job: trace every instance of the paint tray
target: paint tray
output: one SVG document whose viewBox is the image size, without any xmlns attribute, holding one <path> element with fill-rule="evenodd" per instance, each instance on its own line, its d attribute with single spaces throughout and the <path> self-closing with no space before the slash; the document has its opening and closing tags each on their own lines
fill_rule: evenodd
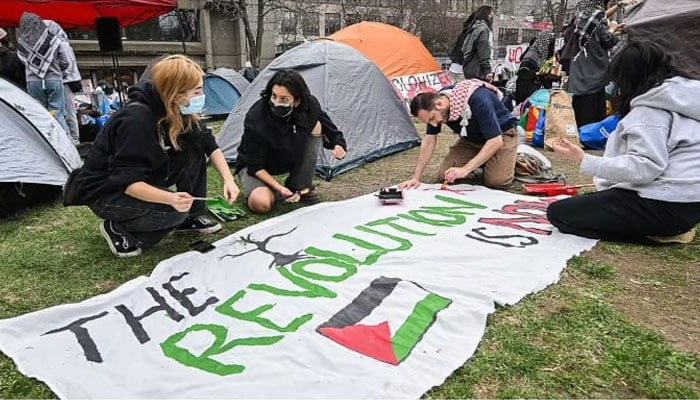
<svg viewBox="0 0 700 400">
<path fill-rule="evenodd" d="M 220 195 L 213 198 L 210 198 L 205 201 L 206 206 L 213 215 L 222 221 L 232 221 L 242 217 L 246 217 L 246 212 L 236 205 L 230 204 Z"/>
<path fill-rule="evenodd" d="M 579 186 L 569 185 L 562 183 L 531 183 L 527 184 L 522 184 L 524 190 L 529 193 L 539 194 L 543 194 L 548 196 L 565 195 L 577 195 Z"/>
</svg>

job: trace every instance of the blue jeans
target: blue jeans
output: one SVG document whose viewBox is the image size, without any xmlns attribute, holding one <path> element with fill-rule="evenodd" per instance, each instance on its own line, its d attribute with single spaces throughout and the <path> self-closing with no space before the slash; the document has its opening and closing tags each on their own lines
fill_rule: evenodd
<svg viewBox="0 0 700 400">
<path fill-rule="evenodd" d="M 66 120 L 66 115 L 63 82 L 60 80 L 44 80 L 42 81 L 28 81 L 27 84 L 28 93 L 40 103 L 49 111 L 54 110 L 56 111 L 54 116 L 66 133 L 67 136 L 70 137 L 69 129 Z"/>
<path fill-rule="evenodd" d="M 130 196 L 121 191 L 104 196 L 89 204 L 90 209 L 99 217 L 103 219 L 116 222 L 129 235 L 128 239 L 136 243 L 140 242 L 142 247 L 150 247 L 155 245 L 189 218 L 194 218 L 205 213 L 206 207 L 203 201 L 195 201 L 188 212 L 180 212 L 168 205 L 143 201 Z M 166 188 L 175 185 L 178 191 L 187 192 L 196 197 L 205 197 L 207 192 L 207 178 L 206 157 L 201 153 L 190 151 L 171 151 L 169 168 L 170 172 L 165 183 Z"/>
</svg>

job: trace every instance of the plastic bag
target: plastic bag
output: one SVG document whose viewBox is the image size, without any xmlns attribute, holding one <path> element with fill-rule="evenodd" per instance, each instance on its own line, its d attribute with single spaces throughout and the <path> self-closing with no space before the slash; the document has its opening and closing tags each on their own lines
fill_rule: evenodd
<svg viewBox="0 0 700 400">
<path fill-rule="evenodd" d="M 579 137 L 582 144 L 587 148 L 599 150 L 604 149 L 609 136 L 616 128 L 620 119 L 619 115 L 614 114 L 599 122 L 589 124 L 582 126 L 579 130 Z"/>
<path fill-rule="evenodd" d="M 532 138 L 532 146 L 542 148 L 544 147 L 544 141 L 545 129 L 546 115 L 547 113 L 545 109 L 539 109 L 538 107 L 539 111 L 539 116 L 536 123 L 533 133 Z"/>
</svg>

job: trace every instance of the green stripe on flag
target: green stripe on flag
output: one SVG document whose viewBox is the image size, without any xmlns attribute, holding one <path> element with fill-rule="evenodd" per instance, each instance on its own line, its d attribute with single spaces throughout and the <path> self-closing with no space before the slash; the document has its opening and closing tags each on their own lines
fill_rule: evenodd
<svg viewBox="0 0 700 400">
<path fill-rule="evenodd" d="M 430 293 L 422 300 L 417 303 L 409 317 L 407 318 L 392 338 L 392 347 L 398 361 L 402 361 L 409 354 L 412 349 L 420 340 L 426 331 L 433 323 L 435 319 L 435 315 L 450 304 L 451 300 L 432 293 Z"/>
</svg>

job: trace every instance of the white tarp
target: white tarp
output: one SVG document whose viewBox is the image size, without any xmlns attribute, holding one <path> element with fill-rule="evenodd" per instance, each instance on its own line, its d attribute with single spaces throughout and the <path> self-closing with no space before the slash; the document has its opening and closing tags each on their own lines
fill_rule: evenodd
<svg viewBox="0 0 700 400">
<path fill-rule="evenodd" d="M 14 360 L 22 373 L 43 380 L 60 398 L 416 398 L 442 381 L 472 356 L 484 332 L 487 315 L 494 311 L 494 303 L 511 304 L 557 281 L 568 258 L 592 247 L 595 241 L 553 232 L 544 215 L 549 200 L 461 185 L 456 192 L 431 186 L 406 192 L 402 205 L 380 205 L 372 194 L 342 202 L 320 204 L 262 222 L 216 242 L 216 249 L 207 253 L 188 252 L 161 262 L 148 277 L 137 278 L 108 293 L 77 304 L 63 305 L 0 321 L 0 349 Z"/>
</svg>

